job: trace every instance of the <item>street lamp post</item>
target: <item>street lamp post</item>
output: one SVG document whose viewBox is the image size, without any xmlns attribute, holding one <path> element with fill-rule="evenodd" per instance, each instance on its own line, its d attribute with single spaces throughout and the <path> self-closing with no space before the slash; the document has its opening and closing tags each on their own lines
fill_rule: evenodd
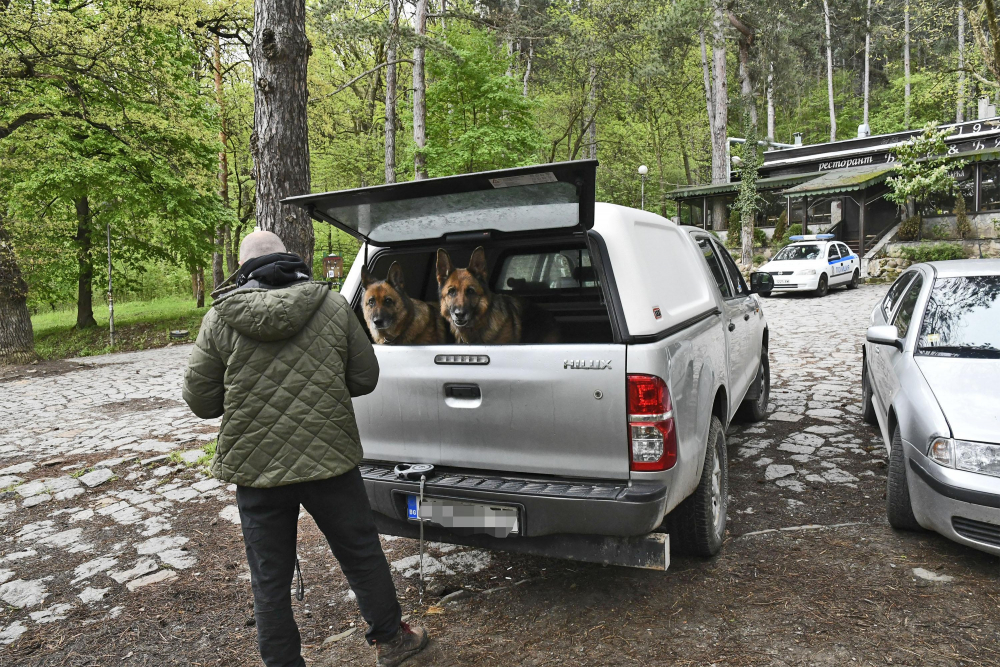
<svg viewBox="0 0 1000 667">
<path fill-rule="evenodd" d="M 110 224 L 110 218 L 106 226 L 107 238 L 108 268 L 108 296 L 110 346 L 114 347 L 114 336 L 115 332 L 114 325 L 114 312 L 113 291 L 112 268 L 111 241 Z"/>
<path fill-rule="evenodd" d="M 645 165 L 640 165 L 638 169 L 638 173 L 641 178 L 641 206 L 642 210 L 645 210 L 644 188 L 646 177 L 648 173 L 648 167 Z"/>
</svg>

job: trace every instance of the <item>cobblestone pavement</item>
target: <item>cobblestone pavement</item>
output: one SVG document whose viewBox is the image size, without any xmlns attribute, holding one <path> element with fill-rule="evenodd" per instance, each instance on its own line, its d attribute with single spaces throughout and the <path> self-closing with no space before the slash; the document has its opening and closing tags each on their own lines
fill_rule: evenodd
<svg viewBox="0 0 1000 667">
<path fill-rule="evenodd" d="M 860 422 L 860 345 L 871 309 L 887 288 L 868 285 L 854 291 L 835 290 L 824 299 L 785 295 L 763 301 L 770 328 L 771 412 L 767 422 L 733 425 L 728 432 L 731 484 L 729 536 L 721 556 L 707 561 L 674 556 L 668 573 L 610 568 L 430 543 L 424 568 L 432 580 L 423 603 L 418 600 L 416 543 L 386 536 L 383 540 L 407 617 L 431 627 L 435 640 L 413 665 L 858 664 L 999 664 L 1000 588 L 996 559 L 926 533 L 894 534 L 884 520 L 885 450 L 877 431 Z M 0 665 L 257 664 L 249 586 L 232 489 L 205 475 L 206 445 L 214 438 L 218 423 L 192 417 L 178 395 L 189 346 L 78 360 L 49 375 L 24 373 L 0 384 L 0 602 Z M 302 518 L 299 553 L 305 582 L 305 600 L 294 604 L 307 658 L 316 665 L 363 664 L 374 659 L 357 630 L 364 626 L 342 575 L 311 519 Z"/>
</svg>

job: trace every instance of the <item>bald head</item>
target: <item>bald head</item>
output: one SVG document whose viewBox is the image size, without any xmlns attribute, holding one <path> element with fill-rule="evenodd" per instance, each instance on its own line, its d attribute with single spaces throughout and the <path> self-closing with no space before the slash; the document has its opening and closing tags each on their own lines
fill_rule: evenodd
<svg viewBox="0 0 1000 667">
<path fill-rule="evenodd" d="M 280 238 L 274 233 L 267 231 L 255 231 L 244 238 L 240 247 L 239 262 L 241 265 L 252 259 L 274 253 L 285 253 L 286 249 Z"/>
</svg>

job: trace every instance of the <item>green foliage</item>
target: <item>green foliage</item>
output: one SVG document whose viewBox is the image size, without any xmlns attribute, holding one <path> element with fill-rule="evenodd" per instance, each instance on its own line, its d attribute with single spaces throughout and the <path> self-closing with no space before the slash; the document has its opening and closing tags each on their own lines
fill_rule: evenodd
<svg viewBox="0 0 1000 667">
<path fill-rule="evenodd" d="M 792 242 L 790 238 L 791 236 L 800 235 L 802 234 L 802 225 L 799 223 L 794 223 L 788 227 L 785 233 L 778 239 L 777 232 L 772 239 L 772 244 L 775 249 L 779 249 L 788 245 Z"/>
<path fill-rule="evenodd" d="M 966 203 L 963 195 L 960 191 L 956 197 L 955 207 L 956 229 L 958 236 L 963 239 L 971 237 L 973 231 L 971 222 L 967 213 Z"/>
<path fill-rule="evenodd" d="M 937 243 L 935 244 L 921 244 L 918 246 L 908 246 L 901 248 L 900 255 L 906 259 L 914 263 L 963 259 L 967 258 L 966 252 L 961 245 L 948 243 Z"/>
<path fill-rule="evenodd" d="M 907 241 L 911 241 L 915 240 L 919 237 L 922 223 L 922 219 L 920 215 L 914 215 L 904 219 L 899 228 L 897 236 L 900 240 Z"/>
<path fill-rule="evenodd" d="M 922 201 L 932 194 L 953 192 L 956 182 L 951 172 L 964 166 L 965 162 L 948 157 L 948 149 L 944 139 L 951 133 L 950 129 L 937 130 L 933 124 L 928 124 L 925 128 L 923 134 L 894 148 L 893 153 L 896 167 L 893 175 L 885 180 L 891 191 L 884 197 L 889 201 L 902 205 Z"/>
<path fill-rule="evenodd" d="M 752 263 L 754 267 L 760 266 L 767 261 L 766 256 L 759 254 L 753 256 Z"/>
<path fill-rule="evenodd" d="M 787 228 L 787 222 L 788 218 L 786 209 L 781 212 L 776 223 L 772 238 L 772 244 L 776 246 L 780 243 L 786 234 Z"/>
<path fill-rule="evenodd" d="M 727 248 L 735 249 L 741 247 L 742 219 L 740 213 L 734 206 L 729 215 L 728 225 L 725 242 Z"/>
</svg>

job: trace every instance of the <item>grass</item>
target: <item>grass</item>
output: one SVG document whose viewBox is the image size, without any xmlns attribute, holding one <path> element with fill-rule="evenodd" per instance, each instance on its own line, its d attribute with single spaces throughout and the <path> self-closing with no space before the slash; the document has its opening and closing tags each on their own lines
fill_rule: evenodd
<svg viewBox="0 0 1000 667">
<path fill-rule="evenodd" d="M 40 358 L 48 360 L 164 347 L 171 342 L 169 335 L 170 330 L 187 329 L 190 333 L 189 340 L 194 341 L 207 308 L 196 308 L 192 298 L 168 297 L 144 302 L 140 301 L 115 304 L 115 347 L 109 345 L 107 308 L 95 304 L 95 317 L 99 326 L 81 330 L 75 328 L 76 309 L 69 309 L 43 313 L 32 317 L 36 352 Z"/>
</svg>

